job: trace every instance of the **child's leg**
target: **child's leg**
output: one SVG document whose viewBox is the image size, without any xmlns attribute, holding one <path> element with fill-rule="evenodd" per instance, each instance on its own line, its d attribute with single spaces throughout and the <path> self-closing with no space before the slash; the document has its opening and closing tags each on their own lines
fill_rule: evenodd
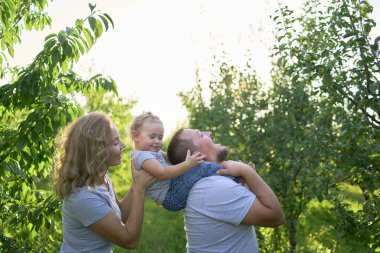
<svg viewBox="0 0 380 253">
<path fill-rule="evenodd" d="M 171 185 L 165 198 L 164 202 L 162 203 L 163 207 L 170 211 L 178 211 L 184 209 L 186 205 L 187 197 L 191 188 L 195 183 L 204 177 L 207 177 L 212 175 L 216 175 L 216 171 L 221 169 L 224 167 L 213 163 L 205 162 L 190 169 L 183 174 L 171 180 Z"/>
</svg>

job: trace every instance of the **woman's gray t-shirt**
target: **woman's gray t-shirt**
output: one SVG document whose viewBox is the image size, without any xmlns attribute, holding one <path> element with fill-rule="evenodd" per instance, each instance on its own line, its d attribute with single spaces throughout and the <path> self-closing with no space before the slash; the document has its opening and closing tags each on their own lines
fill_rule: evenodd
<svg viewBox="0 0 380 253">
<path fill-rule="evenodd" d="M 99 220 L 112 211 L 121 219 L 121 212 L 116 200 L 112 184 L 109 179 L 109 175 L 106 173 L 106 178 L 109 183 L 109 191 L 104 186 L 90 187 L 86 186 L 79 188 L 73 193 L 64 199 L 62 207 L 63 215 L 62 219 L 63 227 L 63 242 L 60 251 L 61 253 L 78 252 L 85 252 L 104 253 L 112 252 L 113 244 L 91 230 L 89 226 Z"/>
</svg>

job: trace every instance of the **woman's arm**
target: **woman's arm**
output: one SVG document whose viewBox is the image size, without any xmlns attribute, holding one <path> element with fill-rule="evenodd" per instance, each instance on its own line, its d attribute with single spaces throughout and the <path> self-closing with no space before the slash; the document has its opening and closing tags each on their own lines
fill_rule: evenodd
<svg viewBox="0 0 380 253">
<path fill-rule="evenodd" d="M 191 168 L 194 167 L 202 162 L 203 162 L 203 156 L 198 152 L 192 155 L 191 156 L 190 151 L 189 149 L 187 153 L 186 159 L 185 161 L 176 165 L 171 165 L 165 168 L 162 165 L 158 160 L 152 159 L 145 160 L 142 165 L 143 169 L 149 172 L 149 173 L 157 178 L 162 179 L 171 179 L 176 177 L 182 174 Z"/>
<path fill-rule="evenodd" d="M 106 239 L 124 248 L 131 249 L 135 249 L 137 246 L 140 239 L 143 221 L 144 209 L 144 195 L 145 189 L 156 179 L 144 171 L 137 172 L 133 167 L 132 172 L 134 179 L 134 181 L 129 191 L 119 204 L 122 215 L 122 221 L 118 218 L 114 212 L 110 211 L 108 214 L 98 221 L 90 225 L 90 229 L 97 233 Z"/>
</svg>

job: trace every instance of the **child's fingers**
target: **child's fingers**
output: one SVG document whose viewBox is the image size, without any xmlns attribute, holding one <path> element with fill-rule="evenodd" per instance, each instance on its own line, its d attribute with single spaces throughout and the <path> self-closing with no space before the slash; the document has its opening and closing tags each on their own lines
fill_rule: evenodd
<svg viewBox="0 0 380 253">
<path fill-rule="evenodd" d="M 196 155 L 198 157 L 202 157 L 202 160 L 205 156 L 200 153 L 201 152 L 197 152 L 193 155 Z"/>
<path fill-rule="evenodd" d="M 225 173 L 226 169 L 219 169 L 221 170 L 217 170 L 216 173 L 218 175 L 225 175 Z"/>
<path fill-rule="evenodd" d="M 249 162 L 248 164 L 252 169 L 256 170 L 255 164 L 253 162 Z"/>
</svg>

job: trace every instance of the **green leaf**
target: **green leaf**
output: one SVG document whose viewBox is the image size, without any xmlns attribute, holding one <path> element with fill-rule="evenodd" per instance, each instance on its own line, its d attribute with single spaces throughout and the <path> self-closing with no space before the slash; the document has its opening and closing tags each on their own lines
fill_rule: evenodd
<svg viewBox="0 0 380 253">
<path fill-rule="evenodd" d="M 77 19 L 75 23 L 76 27 L 81 31 L 83 29 L 84 21 L 81 19 Z"/>
<path fill-rule="evenodd" d="M 88 19 L 89 24 L 92 30 L 93 31 L 95 32 L 97 24 L 96 23 L 96 19 L 94 17 L 90 16 Z"/>
<path fill-rule="evenodd" d="M 28 141 L 28 139 L 26 135 L 21 135 L 16 143 L 16 145 L 15 145 L 18 151 L 21 152 L 27 143 Z"/>
<path fill-rule="evenodd" d="M 108 22 L 107 18 L 101 15 L 98 16 L 102 19 L 103 23 L 104 27 L 105 26 L 107 32 L 108 28 Z"/>
<path fill-rule="evenodd" d="M 111 23 L 113 28 L 114 28 L 114 24 L 112 19 L 108 14 L 104 13 L 103 14 Z"/>
<path fill-rule="evenodd" d="M 88 4 L 91 12 L 92 13 L 94 12 L 92 11 L 96 8 L 96 4 L 92 5 L 91 3 Z"/>
<path fill-rule="evenodd" d="M 94 42 L 94 39 L 92 35 L 90 30 L 87 28 L 86 27 L 83 31 L 84 35 L 85 35 L 88 47 L 89 48 L 91 48 Z"/>
</svg>

